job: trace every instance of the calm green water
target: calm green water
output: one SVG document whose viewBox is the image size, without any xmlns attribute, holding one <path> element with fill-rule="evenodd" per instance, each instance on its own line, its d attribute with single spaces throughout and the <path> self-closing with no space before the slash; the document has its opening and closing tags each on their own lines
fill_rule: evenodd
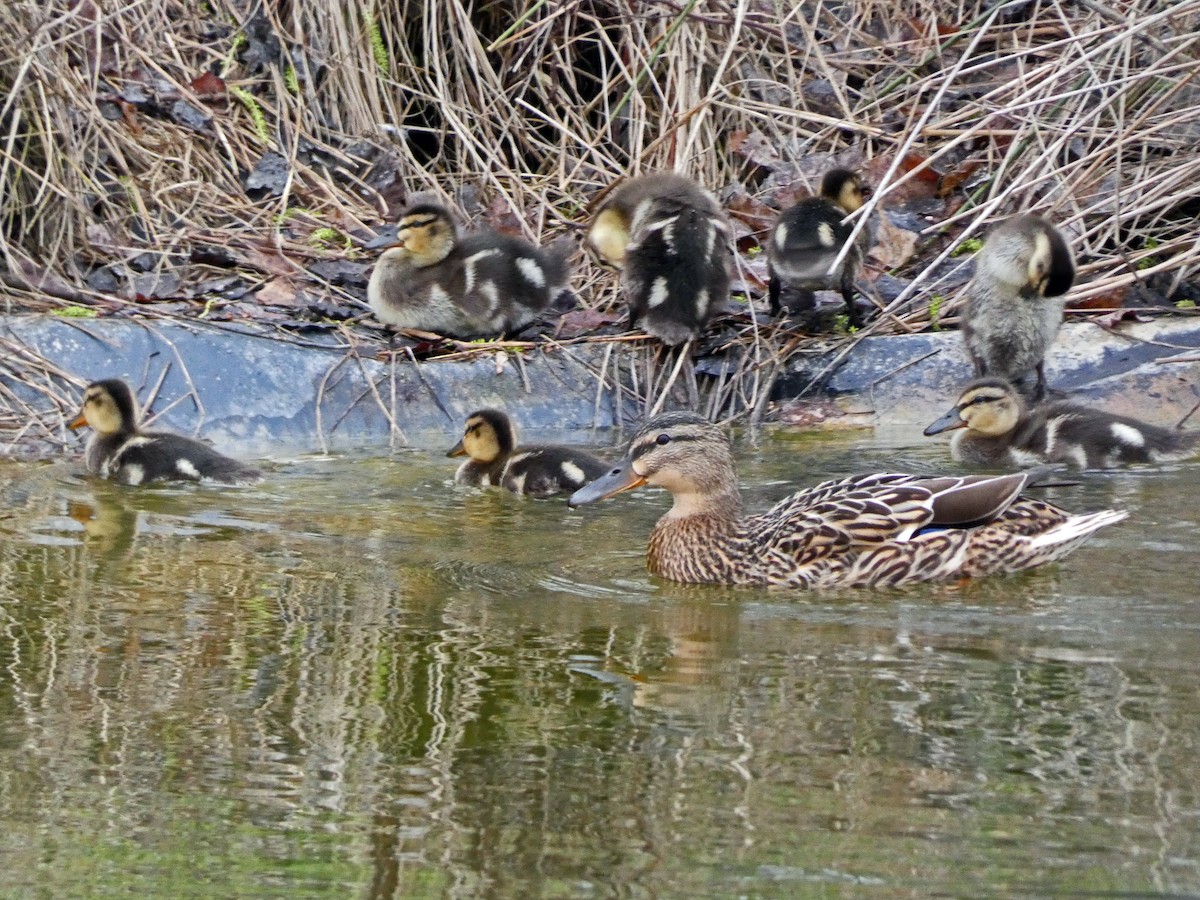
<svg viewBox="0 0 1200 900">
<path fill-rule="evenodd" d="M 449 486 L 453 465 L 434 451 L 283 460 L 263 487 L 248 490 L 119 488 L 80 476 L 76 465 L 0 466 L 0 896 L 353 897 L 691 897 L 1095 895 L 1200 891 L 1200 611 L 1194 538 L 1200 521 L 1200 465 L 1092 477 L 1050 495 L 1069 508 L 1127 507 L 1132 515 L 1055 568 L 969 585 L 823 595 L 684 587 L 654 580 L 643 571 L 644 540 L 667 498 L 647 491 L 584 510 Z M 748 496 L 758 505 L 827 475 L 878 468 L 944 467 L 945 448 L 935 442 L 897 448 L 875 435 L 813 440 L 775 433 L 740 451 Z"/>
</svg>

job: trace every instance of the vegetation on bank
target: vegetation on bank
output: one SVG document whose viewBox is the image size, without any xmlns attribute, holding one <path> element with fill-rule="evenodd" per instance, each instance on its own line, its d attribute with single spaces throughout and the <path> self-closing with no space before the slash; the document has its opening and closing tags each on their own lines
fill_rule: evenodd
<svg viewBox="0 0 1200 900">
<path fill-rule="evenodd" d="M 227 0 L 102 3 L 97 0 L 15 0 L 0 7 L 0 272 L 7 311 L 38 310 L 69 315 L 181 317 L 319 333 L 346 350 L 380 347 L 384 338 L 361 303 L 372 254 L 360 247 L 413 196 L 427 191 L 452 204 L 467 220 L 543 239 L 580 229 L 607 188 L 627 173 L 676 167 L 718 191 L 740 237 L 736 293 L 750 305 L 719 323 L 701 353 L 734 348 L 735 372 L 778 370 L 788 355 L 818 339 L 764 321 L 765 268 L 759 244 L 777 211 L 808 191 L 832 163 L 861 167 L 875 186 L 876 243 L 862 285 L 882 311 L 868 333 L 952 327 L 973 244 L 993 222 L 1018 210 L 1042 213 L 1068 233 L 1081 265 L 1073 305 L 1094 308 L 1186 308 L 1200 296 L 1197 184 L 1200 180 L 1200 1 L 1114 0 L 1072 3 L 907 0 L 796 4 L 771 0 L 464 4 L 379 0 L 308 4 Z M 545 329 L 561 340 L 620 339 L 614 280 L 579 254 L 574 282 L 581 308 Z M 25 378 L 38 361 L 13 351 L 0 360 L 0 376 Z M 469 345 L 410 346 L 415 353 L 476 352 Z M 515 346 L 545 340 L 535 330 Z"/>
</svg>

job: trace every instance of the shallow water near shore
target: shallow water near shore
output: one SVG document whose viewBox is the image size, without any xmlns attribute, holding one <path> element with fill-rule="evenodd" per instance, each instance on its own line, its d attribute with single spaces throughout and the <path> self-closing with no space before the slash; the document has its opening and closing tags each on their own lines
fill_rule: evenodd
<svg viewBox="0 0 1200 900">
<path fill-rule="evenodd" d="M 1018 576 L 894 591 L 815 594 L 670 585 L 644 572 L 644 540 L 668 498 L 647 490 L 584 509 L 451 486 L 453 463 L 435 449 L 278 460 L 264 485 L 239 491 L 187 486 L 132 490 L 86 478 L 75 463 L 0 466 L 0 895 L 66 896 L 726 896 L 1092 894 L 1200 891 L 1200 624 L 1194 539 L 1200 519 L 1200 464 L 1096 474 L 1044 493 L 1070 510 L 1122 507 L 1131 513 L 1058 565 Z M 944 445 L 891 434 L 802 435 L 778 430 L 738 445 L 747 504 L 757 510 L 799 486 L 855 470 L 949 469 Z"/>
</svg>

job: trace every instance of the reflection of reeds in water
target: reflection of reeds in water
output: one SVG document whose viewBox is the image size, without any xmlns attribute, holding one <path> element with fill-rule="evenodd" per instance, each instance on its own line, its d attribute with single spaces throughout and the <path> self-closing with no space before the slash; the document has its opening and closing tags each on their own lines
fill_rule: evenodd
<svg viewBox="0 0 1200 900">
<path fill-rule="evenodd" d="M 1081 809 L 1114 810 L 1162 833 L 1163 853 L 1191 852 L 1183 833 L 1196 770 L 1187 725 L 1196 708 L 1187 671 L 1032 653 L 1050 607 L 1072 624 L 1082 613 L 1051 588 L 1031 601 L 1020 578 L 947 594 L 793 596 L 670 586 L 629 599 L 540 587 L 541 572 L 512 567 L 493 591 L 500 542 L 473 556 L 497 518 L 538 540 L 556 527 L 555 507 L 482 491 L 462 497 L 463 516 L 430 509 L 445 531 L 461 519 L 470 523 L 451 552 L 464 562 L 449 572 L 405 541 L 407 522 L 385 503 L 339 513 L 335 528 L 320 520 L 321 502 L 242 494 L 246 517 L 325 525 L 322 534 L 288 528 L 180 535 L 164 527 L 140 532 L 128 543 L 121 577 L 99 568 L 93 546 L 51 547 L 0 539 L 0 688 L 0 770 L 37 773 L 28 802 L 10 780 L 0 781 L 0 798 L 53 834 L 72 833 L 71 804 L 100 802 L 107 828 L 143 837 L 164 797 L 218 797 L 227 807 L 198 810 L 226 829 L 231 819 L 254 821 L 272 837 L 309 831 L 329 834 L 339 855 L 367 862 L 379 895 L 415 893 L 432 872 L 476 895 L 537 879 L 643 888 L 712 875 L 679 847 L 721 856 L 732 847 L 753 865 L 792 853 L 798 839 L 821 860 L 870 860 L 872 874 L 910 884 L 913 868 L 942 877 L 962 860 L 961 828 L 990 834 L 1068 828 Z M 126 507 L 106 511 L 100 492 L 87 498 L 98 519 L 216 520 L 212 495 L 124 492 Z M 44 488 L 26 495 L 17 517 L 61 515 L 60 495 Z M 630 687 L 586 673 L 584 668 L 626 679 Z"/>
</svg>

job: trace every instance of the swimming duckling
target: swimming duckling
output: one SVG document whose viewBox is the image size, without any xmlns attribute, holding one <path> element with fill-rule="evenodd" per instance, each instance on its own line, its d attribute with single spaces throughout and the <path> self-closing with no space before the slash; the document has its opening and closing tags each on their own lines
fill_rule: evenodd
<svg viewBox="0 0 1200 900">
<path fill-rule="evenodd" d="M 530 323 L 567 288 L 570 245 L 564 241 L 542 251 L 521 239 L 487 229 L 460 237 L 448 210 L 436 204 L 421 204 L 410 207 L 400 218 L 395 239 L 381 255 L 372 272 L 368 286 L 368 302 L 380 322 L 398 329 L 411 328 L 464 338 L 516 332 Z"/>
<path fill-rule="evenodd" d="M 697 337 L 707 322 L 728 301 L 731 279 L 731 229 L 715 197 L 691 180 L 675 174 L 659 173 L 632 178 L 615 190 L 599 210 L 590 227 L 587 240 L 602 260 L 621 271 L 622 291 L 630 307 L 630 327 L 638 325 L 670 346 Z"/>
<path fill-rule="evenodd" d="M 993 376 L 1018 382 L 1031 372 L 1037 372 L 1032 398 L 1035 402 L 1046 397 L 1044 359 L 1062 321 L 1066 293 L 1074 282 L 1075 268 L 1071 252 L 1062 234 L 1042 217 L 1021 214 L 993 228 L 975 259 L 975 274 L 967 287 L 962 329 L 966 347 L 974 365 L 976 377 Z"/>
<path fill-rule="evenodd" d="M 252 484 L 262 479 L 260 471 L 221 454 L 205 443 L 175 433 L 139 429 L 137 405 L 130 387 L 121 379 L 108 379 L 91 383 L 85 390 L 81 412 L 68 426 L 73 429 L 87 426 L 94 429 L 85 453 L 86 466 L 90 472 L 126 485 L 138 485 L 158 480 L 193 481 L 207 479 L 228 484 Z"/>
<path fill-rule="evenodd" d="M 763 514 L 744 516 L 730 443 L 724 430 L 691 413 L 670 413 L 654 419 L 633 437 L 627 455 L 609 473 L 571 495 L 571 506 L 594 502 L 647 483 L 670 490 L 675 504 L 653 529 L 648 547 L 648 567 L 652 573 L 680 582 L 813 588 L 891 586 L 956 577 L 972 577 L 1023 570 L 1061 558 L 1100 527 L 1122 520 L 1126 513 L 1112 510 L 1076 516 L 1040 500 L 1020 497 L 1029 473 L 1000 476 L 939 477 L 901 474 L 862 475 L 826 482 L 790 496 Z"/>
<path fill-rule="evenodd" d="M 1163 462 L 1195 455 L 1200 434 L 1168 429 L 1126 417 L 1059 401 L 1028 409 L 1018 391 L 1006 379 L 984 378 L 969 383 L 953 408 L 923 431 L 928 436 L 955 429 L 950 446 L 954 460 L 983 465 L 1034 465 L 1047 462 L 1063 462 L 1082 468 L 1101 468 L 1134 463 Z"/>
<path fill-rule="evenodd" d="M 515 493 L 543 497 L 565 491 L 573 491 L 604 473 L 608 467 L 602 460 L 576 448 L 554 445 L 538 445 L 518 447 L 515 428 L 506 413 L 493 409 L 482 409 L 471 414 L 467 419 L 462 439 L 447 453 L 448 457 L 469 456 L 456 472 L 455 483 L 482 486 L 501 486 Z"/>
<path fill-rule="evenodd" d="M 844 218 L 859 209 L 870 194 L 870 189 L 860 176 L 852 171 L 838 168 L 830 171 L 823 177 L 819 195 L 803 199 L 781 214 L 768 242 L 769 297 L 771 315 L 778 315 L 783 307 L 781 296 L 785 287 L 797 290 L 801 299 L 797 311 L 801 312 L 813 309 L 815 303 L 814 290 L 836 288 L 841 291 L 851 326 L 860 327 L 863 322 L 853 302 L 854 282 L 870 249 L 871 237 L 868 229 L 862 229 L 837 270 L 830 270 L 854 228 Z"/>
</svg>

